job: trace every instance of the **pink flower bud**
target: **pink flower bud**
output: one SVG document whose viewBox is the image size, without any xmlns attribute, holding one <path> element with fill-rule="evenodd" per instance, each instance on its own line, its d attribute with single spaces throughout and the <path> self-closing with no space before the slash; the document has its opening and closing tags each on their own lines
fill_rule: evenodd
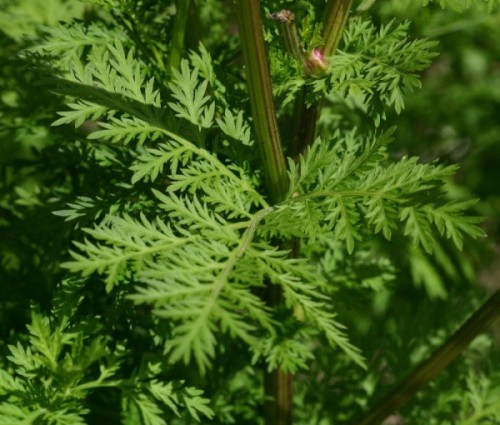
<svg viewBox="0 0 500 425">
<path fill-rule="evenodd" d="M 318 71 L 322 71 L 326 70 L 328 66 L 328 62 L 324 56 L 323 51 L 322 49 L 318 48 L 314 48 L 311 52 L 309 56 L 308 63 L 310 67 L 312 72 Z"/>
</svg>

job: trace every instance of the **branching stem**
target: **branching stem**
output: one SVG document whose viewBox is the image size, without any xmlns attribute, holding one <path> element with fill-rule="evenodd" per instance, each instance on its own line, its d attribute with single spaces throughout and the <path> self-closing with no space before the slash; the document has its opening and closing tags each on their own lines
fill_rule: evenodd
<svg viewBox="0 0 500 425">
<path fill-rule="evenodd" d="M 312 105 L 308 105 L 306 101 L 309 94 L 309 87 L 305 85 L 295 100 L 294 109 L 292 120 L 292 140 L 290 148 L 290 154 L 295 158 L 304 151 L 305 148 L 313 143 L 316 138 L 318 121 L 322 102 L 318 101 Z M 352 0 L 329 0 L 324 13 L 323 22 L 323 36 L 324 45 L 322 51 L 322 55 L 326 58 L 333 56 L 340 41 L 350 11 L 352 6 Z"/>
</svg>

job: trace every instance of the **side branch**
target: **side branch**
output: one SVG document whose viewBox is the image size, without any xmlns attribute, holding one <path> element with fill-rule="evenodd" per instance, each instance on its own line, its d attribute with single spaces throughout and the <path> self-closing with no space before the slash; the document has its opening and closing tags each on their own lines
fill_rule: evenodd
<svg viewBox="0 0 500 425">
<path fill-rule="evenodd" d="M 386 418 L 397 410 L 404 406 L 418 391 L 422 389 L 445 368 L 463 352 L 474 339 L 476 337 L 487 329 L 494 321 L 500 317 L 500 290 L 497 290 L 483 306 L 452 336 L 447 340 L 445 344 L 432 354 L 430 358 L 419 366 L 396 388 L 392 391 L 377 405 L 350 425 L 378 425 Z"/>
<path fill-rule="evenodd" d="M 345 26 L 352 4 L 353 0 L 330 0 L 327 5 L 323 21 L 323 36 L 324 44 L 323 53 L 326 58 L 334 54 L 341 39 L 343 30 Z"/>
</svg>

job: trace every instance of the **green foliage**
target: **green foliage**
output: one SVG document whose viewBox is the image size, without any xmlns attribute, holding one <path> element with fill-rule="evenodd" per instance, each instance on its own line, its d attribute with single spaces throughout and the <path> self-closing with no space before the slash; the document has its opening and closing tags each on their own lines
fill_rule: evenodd
<svg viewBox="0 0 500 425">
<path fill-rule="evenodd" d="M 170 108 L 176 112 L 176 116 L 187 120 L 198 126 L 198 128 L 209 128 L 212 126 L 215 109 L 215 103 L 206 104 L 211 99 L 206 94 L 207 88 L 209 81 L 205 80 L 200 83 L 198 76 L 198 69 L 195 68 L 191 73 L 188 64 L 185 60 L 181 62 L 180 71 L 173 69 L 173 83 L 170 84 L 172 95 L 176 102 L 169 103 Z"/>
<path fill-rule="evenodd" d="M 105 388 L 116 388 L 121 394 L 124 423 L 142 423 L 150 425 L 160 425 L 168 423 L 163 419 L 166 408 L 179 417 L 181 409 L 186 409 L 195 420 L 200 421 L 200 415 L 210 417 L 214 414 L 207 406 L 207 400 L 200 397 L 201 391 L 175 383 L 158 381 L 162 370 L 160 364 L 146 363 L 143 368 L 128 378 L 117 376 L 127 352 L 124 346 L 111 347 L 112 342 L 100 336 L 92 336 L 91 326 L 95 326 L 97 322 L 73 324 L 67 316 L 52 319 L 35 312 L 28 327 L 30 339 L 26 344 L 9 345 L 8 369 L 0 369 L 0 394 L 4 400 L 0 406 L 0 423 L 5 424 L 33 423 L 37 421 L 53 424 L 85 424 L 84 417 L 90 412 L 83 400 Z"/>
<path fill-rule="evenodd" d="M 319 137 L 296 159 L 288 159 L 289 190 L 278 204 L 270 204 L 252 126 L 257 118 L 250 114 L 237 36 L 232 31 L 233 12 L 218 1 L 192 1 L 183 56 L 179 68 L 170 68 L 169 40 L 175 19 L 175 2 L 113 0 L 29 2 L 17 0 L 1 11 L 2 39 L 9 42 L 0 51 L 0 225 L 1 279 L 6 298 L 0 302 L 0 424 L 42 423 L 47 424 L 121 423 L 126 424 L 257 423 L 264 397 L 259 369 L 288 371 L 298 377 L 295 398 L 297 423 L 316 424 L 351 420 L 386 388 L 379 370 L 386 368 L 388 379 L 400 379 L 411 355 L 426 353 L 443 341 L 446 332 L 431 336 L 433 309 L 426 296 L 445 312 L 439 326 L 449 332 L 477 303 L 478 295 L 469 287 L 448 288 L 440 272 L 456 281 L 475 278 L 468 255 L 470 240 L 484 236 L 472 196 L 455 196 L 449 189 L 458 166 L 398 153 L 401 134 L 391 125 L 421 86 L 420 74 L 430 65 L 439 47 L 435 40 L 413 37 L 411 23 L 380 18 L 391 6 L 369 7 L 371 17 L 353 16 L 345 30 L 343 41 L 324 72 L 307 76 L 281 48 L 274 22 L 265 22 L 275 96 L 285 145 L 291 124 L 290 103 L 305 89 L 307 105 L 322 101 Z M 443 397 L 459 407 L 456 416 L 462 425 L 480 424 L 497 418 L 498 374 L 484 370 L 478 377 L 468 372 L 477 362 L 472 349 L 459 370 L 460 382 L 442 379 Z M 297 2 L 299 32 L 308 51 L 319 43 L 323 2 Z M 418 405 L 406 413 L 416 423 L 435 423 Z M 451 301 L 459 290 L 472 294 L 463 312 Z M 447 424 L 450 413 L 440 401 L 432 414 Z M 469 9 L 474 2 L 435 2 L 456 9 Z M 407 291 L 420 302 L 411 306 Z M 19 19 L 23 24 L 17 30 L 12 23 Z"/>
<path fill-rule="evenodd" d="M 478 218 L 463 217 L 462 213 L 472 206 L 474 202 L 450 203 L 442 199 L 441 182 L 455 172 L 455 168 L 431 164 L 417 164 L 417 158 L 404 158 L 398 162 L 389 165 L 382 162 L 386 155 L 386 145 L 391 140 L 390 133 L 372 137 L 365 144 L 353 133 L 349 134 L 342 140 L 339 133 L 332 139 L 333 150 L 318 140 L 301 159 L 298 166 L 290 161 L 290 206 L 279 208 L 279 216 L 270 224 L 270 231 L 280 233 L 281 224 L 285 226 L 284 232 L 289 236 L 303 237 L 305 231 L 313 238 L 325 231 L 333 231 L 337 240 L 346 242 L 348 252 L 353 253 L 356 241 L 363 241 L 362 226 L 364 221 L 373 230 L 367 234 L 380 233 L 388 240 L 399 224 L 404 224 L 404 234 L 410 237 L 430 253 L 436 244 L 431 225 L 435 226 L 440 234 L 451 239 L 460 250 L 463 244 L 462 235 L 467 234 L 474 237 L 482 236 L 483 232 L 476 225 Z M 289 223 L 304 222 L 308 225 L 294 230 Z"/>
<path fill-rule="evenodd" d="M 457 11 L 462 11 L 480 2 L 476 0 L 423 0 L 423 5 L 425 6 L 429 4 L 434 2 L 439 4 L 443 8 L 448 7 Z M 487 3 L 488 9 L 489 11 L 493 11 L 500 3 L 496 0 L 486 0 L 483 2 Z"/>
<path fill-rule="evenodd" d="M 420 86 L 420 82 L 417 73 L 429 66 L 431 58 L 435 56 L 433 50 L 436 46 L 436 42 L 425 40 L 408 40 L 409 22 L 395 26 L 393 21 L 377 30 L 370 21 L 354 20 L 344 33 L 344 46 L 341 52 L 332 59 L 331 76 L 328 89 L 330 93 L 340 94 L 343 98 L 351 94 L 362 109 L 368 109 L 379 103 L 385 106 L 394 108 L 396 112 L 400 113 L 404 106 L 404 96 Z M 320 88 L 316 84 L 315 92 Z"/>
<path fill-rule="evenodd" d="M 306 80 L 301 74 L 291 77 L 279 52 L 273 62 L 276 68 L 275 72 L 279 77 L 276 86 L 276 93 L 285 95 L 285 103 L 290 102 L 298 90 L 305 85 L 312 86 L 312 96 L 307 102 L 312 102 L 326 94 L 351 103 L 357 108 L 379 119 L 385 115 L 384 110 L 391 107 L 399 114 L 404 107 L 404 96 L 420 86 L 418 73 L 430 65 L 430 60 L 435 56 L 436 42 L 427 40 L 408 40 L 409 22 L 397 25 L 393 21 L 378 29 L 370 20 L 358 18 L 351 20 L 345 31 L 341 48 L 329 61 L 329 65 L 325 76 Z"/>
<path fill-rule="evenodd" d="M 74 18 L 78 18 L 83 14 L 84 7 L 81 3 L 68 0 L 64 1 L 58 0 L 25 0 L 13 2 L 6 0 L 0 0 L 0 24 L 2 28 L 2 32 L 16 41 L 20 41 L 26 34 L 34 34 L 38 25 L 46 25 L 57 26 L 59 22 L 64 21 L 69 22 Z"/>
</svg>

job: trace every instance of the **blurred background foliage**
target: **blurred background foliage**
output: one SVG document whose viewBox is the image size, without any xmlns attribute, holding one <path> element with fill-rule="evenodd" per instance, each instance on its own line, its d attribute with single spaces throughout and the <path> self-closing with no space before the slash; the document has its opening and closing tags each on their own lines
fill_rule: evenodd
<svg viewBox="0 0 500 425">
<path fill-rule="evenodd" d="M 420 156 L 423 161 L 438 161 L 461 164 L 461 168 L 455 180 L 449 182 L 449 197 L 479 197 L 478 212 L 485 217 L 484 227 L 488 234 L 487 240 L 468 241 L 461 253 L 454 252 L 446 243 L 432 256 L 412 247 L 403 248 L 395 241 L 390 247 L 396 270 L 393 280 L 389 278 L 383 288 L 370 296 L 366 292 L 343 305 L 346 309 L 343 319 L 354 318 L 350 324 L 358 330 L 357 338 L 365 353 L 372 353 L 372 361 L 377 373 L 364 380 L 364 394 L 354 402 L 371 404 L 444 341 L 472 311 L 478 307 L 487 295 L 500 287 L 500 184 L 500 14 L 499 9 L 489 14 L 487 2 L 478 2 L 460 12 L 433 5 L 423 8 L 419 2 L 408 0 L 376 1 L 367 13 L 379 24 L 392 20 L 410 20 L 412 35 L 437 40 L 439 54 L 422 76 L 422 88 L 406 98 L 406 107 L 400 115 L 388 114 L 387 124 L 397 126 L 393 155 Z M 476 339 L 467 352 L 446 370 L 397 417 L 391 418 L 393 424 L 491 424 L 500 417 L 500 328 L 498 322 L 488 334 Z M 353 291 L 346 291 L 343 299 L 351 299 Z"/>
<path fill-rule="evenodd" d="M 354 343 L 361 347 L 369 362 L 369 373 L 354 368 L 341 356 L 332 361 L 330 351 L 322 344 L 312 347 L 317 359 L 312 365 L 314 378 L 297 376 L 295 401 L 311 406 L 307 417 L 297 418 L 297 423 L 324 424 L 352 419 L 354 412 L 371 405 L 446 339 L 500 284 L 500 11 L 488 12 L 488 2 L 478 1 L 462 12 L 441 8 L 435 2 L 427 7 L 414 0 L 379 0 L 361 14 L 368 14 L 377 24 L 410 19 L 412 36 L 439 40 L 439 55 L 422 77 L 422 89 L 407 97 L 405 110 L 399 115 L 389 114 L 383 126 L 397 125 L 393 156 L 418 155 L 425 161 L 436 160 L 462 164 L 457 179 L 449 182 L 450 197 L 479 197 L 478 212 L 484 216 L 488 239 L 474 242 L 469 240 L 460 254 L 444 243 L 432 257 L 400 240 L 361 250 L 358 258 L 348 258 L 326 236 L 323 242 L 326 252 L 318 260 L 331 281 L 343 285 L 332 285 L 341 321 L 347 324 Z M 85 136 L 66 127 L 51 127 L 60 99 L 39 85 L 39 76 L 19 53 L 43 26 L 74 19 L 90 20 L 97 15 L 91 5 L 74 0 L 0 0 L 0 353 L 5 354 L 6 343 L 18 332 L 24 331 L 31 305 L 50 306 L 54 287 L 63 275 L 58 265 L 67 255 L 70 239 L 78 229 L 53 214 L 78 196 L 99 192 L 100 179 L 113 177 L 92 174 L 93 161 L 107 161 L 103 150 L 93 151 Z M 445 371 L 398 416 L 391 418 L 393 424 L 491 424 L 493 419 L 500 419 L 500 325 L 478 338 L 463 356 Z M 224 13 L 209 1 L 202 3 L 201 22 L 212 21 L 213 32 L 205 30 L 206 42 L 217 47 L 227 24 Z M 256 378 L 249 372 L 236 378 L 230 388 L 221 390 L 214 384 L 213 392 L 234 391 L 235 403 L 248 395 Z M 333 105 L 326 103 L 323 121 L 338 112 Z M 100 12 L 104 22 L 110 17 Z M 243 404 L 240 410 L 252 410 Z"/>
<path fill-rule="evenodd" d="M 58 264 L 68 247 L 67 237 L 68 231 L 58 218 L 52 214 L 54 200 L 71 190 L 70 179 L 75 166 L 68 156 L 61 156 L 64 146 L 70 139 L 70 129 L 51 129 L 54 108 L 62 101 L 37 85 L 39 79 L 28 62 L 19 56 L 29 37 L 35 36 L 42 26 L 83 17 L 85 5 L 77 1 L 43 0 L 0 0 L 0 244 L 0 284 L 2 295 L 0 306 L 0 341 L 5 341 L 8 335 L 24 329 L 30 313 L 28 308 L 31 303 L 49 306 L 51 291 L 58 280 L 60 272 Z"/>
</svg>

